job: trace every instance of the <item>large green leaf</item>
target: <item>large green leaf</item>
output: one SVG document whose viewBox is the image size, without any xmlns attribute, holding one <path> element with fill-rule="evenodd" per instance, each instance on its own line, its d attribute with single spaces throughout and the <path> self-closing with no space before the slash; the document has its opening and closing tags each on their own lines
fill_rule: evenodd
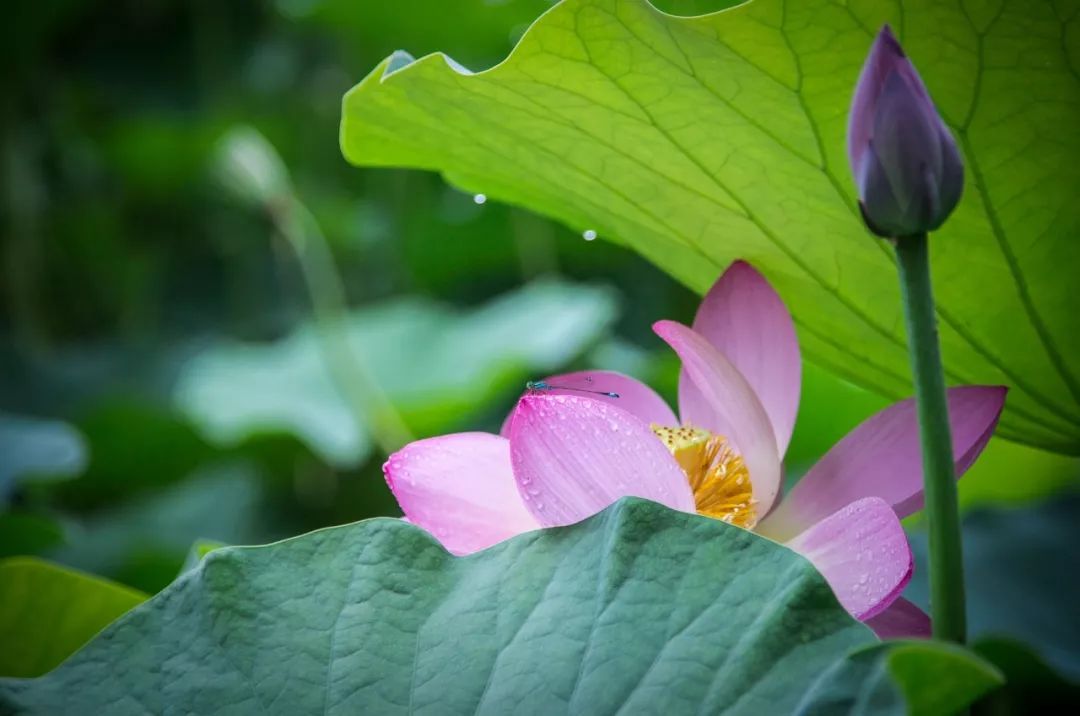
<svg viewBox="0 0 1080 716">
<path fill-rule="evenodd" d="M 56 670 L 37 680 L 0 680 L 0 709 L 23 713 L 134 713 L 157 712 L 306 714 L 311 713 L 611 713 L 622 705 L 628 713 L 666 710 L 732 714 L 790 713 L 814 679 L 851 649 L 874 642 L 872 634 L 840 608 L 829 587 L 809 563 L 784 547 L 721 522 L 677 512 L 632 498 L 581 524 L 524 535 L 467 558 L 453 558 L 424 532 L 399 520 L 382 518 L 324 530 L 265 547 L 215 549 L 172 586 L 126 616 Z"/>
<path fill-rule="evenodd" d="M 742 257 L 763 268 L 794 312 L 804 352 L 816 362 L 893 399 L 911 393 L 896 277 L 887 246 L 869 236 L 858 217 L 843 147 L 850 93 L 875 31 L 891 20 L 959 140 L 968 168 L 967 190 L 958 211 L 931 243 L 947 375 L 955 383 L 1003 383 L 1013 387 L 1000 431 L 1012 439 L 1070 453 L 1080 453 L 1080 331 L 1071 283 L 1080 272 L 1080 203 L 1074 201 L 1080 175 L 1080 132 L 1072 131 L 1080 116 L 1080 21 L 1074 2 L 1057 1 L 865 0 L 859 2 L 759 0 L 704 17 L 678 18 L 663 14 L 644 0 L 565 0 L 535 22 L 506 62 L 474 75 L 438 53 L 416 61 L 401 52 L 384 61 L 345 97 L 341 141 L 346 158 L 359 165 L 431 168 L 465 189 L 524 206 L 630 246 L 687 284 L 702 292 L 731 260 Z"/>
<path fill-rule="evenodd" d="M 426 300 L 405 299 L 356 312 L 343 328 L 356 353 L 364 357 L 375 380 L 414 430 L 423 435 L 453 428 L 513 385 L 563 366 L 607 330 L 615 315 L 615 297 L 605 288 L 541 280 L 469 312 L 458 312 Z M 332 465 L 347 466 L 361 462 L 370 452 L 369 432 L 346 402 L 327 369 L 314 328 L 307 326 L 271 346 L 233 343 L 209 348 L 186 366 L 175 390 L 180 407 L 216 442 L 230 444 L 261 430 L 286 430 L 297 435 Z"/>
<path fill-rule="evenodd" d="M 812 688 L 798 710 L 799 716 L 858 716 L 881 715 L 952 716 L 988 692 L 1004 684 L 1003 674 L 995 667 L 964 648 L 950 644 L 921 641 L 880 644 L 858 651 L 829 670 Z"/>
<path fill-rule="evenodd" d="M 147 595 L 107 581 L 32 558 L 18 557 L 0 561 L 0 644 L 0 675 L 26 677 L 37 676 L 50 670 L 88 641 L 106 625 L 146 599 Z"/>
</svg>

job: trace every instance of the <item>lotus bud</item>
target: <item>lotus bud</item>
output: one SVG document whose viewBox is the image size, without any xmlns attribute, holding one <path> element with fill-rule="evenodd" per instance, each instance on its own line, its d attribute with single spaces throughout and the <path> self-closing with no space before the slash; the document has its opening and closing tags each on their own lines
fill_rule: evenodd
<svg viewBox="0 0 1080 716">
<path fill-rule="evenodd" d="M 214 157 L 214 170 L 221 185 L 235 200 L 258 207 L 270 205 L 291 194 L 288 170 L 275 149 L 263 135 L 253 128 L 246 126 L 239 126 L 231 129 L 219 140 Z"/>
<path fill-rule="evenodd" d="M 875 39 L 856 86 L 849 118 L 847 138 L 849 159 L 858 193 L 860 206 L 865 223 L 872 232 L 883 237 L 898 238 L 927 233 L 940 227 L 957 205 L 963 188 L 963 163 L 952 135 L 937 112 L 921 78 L 886 24 Z"/>
</svg>

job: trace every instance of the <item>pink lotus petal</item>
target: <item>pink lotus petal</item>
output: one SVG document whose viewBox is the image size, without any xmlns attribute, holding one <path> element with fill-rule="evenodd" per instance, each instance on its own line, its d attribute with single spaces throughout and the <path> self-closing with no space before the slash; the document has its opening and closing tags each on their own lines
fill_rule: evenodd
<svg viewBox="0 0 1080 716">
<path fill-rule="evenodd" d="M 899 596 L 888 608 L 866 621 L 867 626 L 871 627 L 878 637 L 882 639 L 907 639 L 914 638 L 927 639 L 931 638 L 931 622 L 929 616 L 913 603 Z"/>
<path fill-rule="evenodd" d="M 452 553 L 462 555 L 483 549 L 520 533 L 536 529 L 540 526 L 524 505 L 514 482 L 510 460 L 510 444 L 505 438 L 485 433 L 460 433 L 412 442 L 392 455 L 382 467 L 387 481 L 408 521 L 430 532 Z"/>
<path fill-rule="evenodd" d="M 702 336 L 684 325 L 671 321 L 661 321 L 654 324 L 654 331 L 670 345 L 681 358 L 693 399 L 685 402 L 680 398 L 683 422 L 728 437 L 740 453 L 748 469 L 759 514 L 766 514 L 776 498 L 781 483 L 781 466 L 771 423 L 762 405 L 739 371 L 714 347 Z"/>
<path fill-rule="evenodd" d="M 871 497 L 853 502 L 814 525 L 788 542 L 787 546 L 805 556 L 826 578 L 841 604 L 858 619 L 866 620 L 884 611 L 900 593 L 911 577 L 913 560 L 906 535 L 891 507 L 883 500 Z"/>
<path fill-rule="evenodd" d="M 552 376 L 543 380 L 550 385 L 561 386 L 580 389 L 576 390 L 551 389 L 543 392 L 549 394 L 588 397 L 611 403 L 616 407 L 631 413 L 647 424 L 656 424 L 669 427 L 678 425 L 678 419 L 665 401 L 650 387 L 632 377 L 613 371 L 591 370 Z M 509 437 L 513 411 L 503 423 L 500 434 Z M 580 392 L 581 390 L 607 392 L 619 394 L 618 398 Z"/>
<path fill-rule="evenodd" d="M 584 397 L 544 394 L 524 395 L 515 410 L 511 430 L 511 460 L 518 487 L 527 507 L 542 526 L 569 525 L 597 513 L 622 497 L 635 496 L 655 501 L 685 512 L 695 512 L 695 503 L 686 477 L 670 453 L 644 422 L 607 402 Z"/>
<path fill-rule="evenodd" d="M 891 504 L 901 519 L 922 507 L 923 474 L 915 404 L 912 398 L 887 408 L 862 423 L 831 449 L 797 484 L 772 513 L 758 526 L 757 531 L 773 539 L 784 541 L 844 505 L 865 496 L 877 496 Z M 1002 387 L 967 386 L 948 389 L 948 399 L 953 445 L 958 478 L 970 466 L 981 452 L 992 434 L 1004 404 L 1006 389 Z"/>
<path fill-rule="evenodd" d="M 790 313 L 777 293 L 758 271 L 745 262 L 737 261 L 731 265 L 710 290 L 699 307 L 692 328 L 703 336 L 734 365 L 754 391 L 770 419 L 780 456 L 786 451 L 796 419 L 801 389 L 801 363 L 799 347 Z M 695 389 L 685 372 L 680 378 L 680 404 L 684 393 Z"/>
</svg>

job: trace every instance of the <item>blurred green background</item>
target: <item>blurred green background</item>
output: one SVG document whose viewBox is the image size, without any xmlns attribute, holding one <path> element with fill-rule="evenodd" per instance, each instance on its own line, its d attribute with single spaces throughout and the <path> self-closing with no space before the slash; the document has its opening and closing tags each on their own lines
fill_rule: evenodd
<svg viewBox="0 0 1080 716">
<path fill-rule="evenodd" d="M 373 515 L 399 514 L 379 471 L 387 452 L 405 439 L 464 429 L 496 430 L 528 379 L 587 365 L 631 372 L 673 398 L 678 364 L 649 328 L 660 317 L 690 321 L 698 298 L 643 260 L 607 241 L 592 241 L 541 218 L 452 190 L 437 176 L 410 171 L 360 170 L 347 166 L 337 146 L 342 94 L 395 48 L 418 56 L 440 49 L 472 69 L 500 61 L 548 0 L 454 0 L 411 0 L 408 4 L 345 0 L 278 0 L 274 2 L 41 0 L 16 3 L 18 20 L 0 29 L 3 64 L 0 313 L 0 556 L 39 555 L 153 593 L 176 577 L 195 541 L 263 542 Z M 988 539 L 1045 550 L 1049 538 L 1032 524 L 1075 538 L 1077 461 L 995 440 L 962 484 L 962 498 Z M 885 403 L 807 364 L 802 407 L 787 466 L 792 481 L 845 432 Z M 1078 676 L 1076 621 L 1001 626 L 1003 617 L 991 614 L 987 631 L 1053 643 L 1039 653 Z M 1051 575 L 1042 594 L 1007 597 L 1051 613 L 1058 584 Z M 981 547 L 974 551 L 991 566 L 1000 552 Z M 668 9 L 701 10 L 696 4 L 671 1 Z M 990 568 L 988 580 L 1012 581 Z M 1010 538 L 1010 524 L 1027 530 Z"/>
<path fill-rule="evenodd" d="M 573 366 L 615 364 L 673 387 L 675 361 L 661 352 L 649 324 L 661 316 L 692 316 L 696 298 L 638 257 L 602 241 L 589 242 L 543 219 L 451 190 L 436 176 L 406 171 L 363 171 L 347 166 L 337 147 L 341 97 L 376 63 L 399 46 L 421 53 L 443 48 L 474 67 L 500 60 L 547 2 L 462 2 L 451 25 L 442 2 L 415 2 L 415 13 L 389 4 L 348 1 L 192 2 L 22 2 L 20 22 L 4 28 L 5 81 L 2 297 L 0 364 L 4 555 L 38 553 L 152 592 L 172 581 L 195 538 L 257 543 L 397 509 L 382 479 L 380 465 L 402 430 L 379 442 L 379 415 L 350 384 L 366 369 L 413 437 L 463 429 L 496 429 L 527 380 Z M 336 321 L 335 274 L 351 312 L 345 331 L 353 341 L 327 363 L 312 316 L 324 303 Z M 299 230 L 320 246 L 298 252 L 275 208 L 276 191 L 305 206 L 313 220 Z"/>
</svg>

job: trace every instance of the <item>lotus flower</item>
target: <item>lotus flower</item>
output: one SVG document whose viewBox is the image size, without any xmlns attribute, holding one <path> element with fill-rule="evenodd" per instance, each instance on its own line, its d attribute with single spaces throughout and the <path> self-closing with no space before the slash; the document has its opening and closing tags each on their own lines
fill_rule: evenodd
<svg viewBox="0 0 1080 716">
<path fill-rule="evenodd" d="M 625 496 L 639 497 L 750 529 L 800 552 L 818 568 L 848 611 L 885 635 L 929 635 L 927 616 L 898 597 L 912 572 L 912 556 L 899 519 L 922 505 L 922 470 L 914 401 L 899 402 L 867 420 L 828 452 L 778 505 L 783 457 L 793 430 L 801 383 L 800 354 L 790 314 L 768 282 L 746 263 L 737 262 L 718 280 L 700 305 L 692 328 L 662 320 L 653 327 L 683 360 L 679 391 L 681 420 L 651 388 L 627 376 L 600 370 L 550 377 L 543 383 L 561 388 L 527 391 L 504 424 L 502 434 L 460 433 L 413 442 L 390 457 L 384 467 L 386 478 L 407 519 L 433 534 L 450 552 L 466 555 L 528 530 L 579 522 Z M 974 462 L 992 433 L 1004 403 L 1004 387 L 960 387 L 948 393 L 958 475 Z M 582 390 L 616 393 L 611 398 Z"/>
<path fill-rule="evenodd" d="M 958 203 L 963 187 L 963 164 L 952 135 L 937 112 L 921 78 L 886 24 L 877 36 L 858 80 L 849 117 L 848 134 L 848 153 L 864 219 L 868 227 L 879 236 L 895 238 L 925 233 L 939 228 Z"/>
</svg>

